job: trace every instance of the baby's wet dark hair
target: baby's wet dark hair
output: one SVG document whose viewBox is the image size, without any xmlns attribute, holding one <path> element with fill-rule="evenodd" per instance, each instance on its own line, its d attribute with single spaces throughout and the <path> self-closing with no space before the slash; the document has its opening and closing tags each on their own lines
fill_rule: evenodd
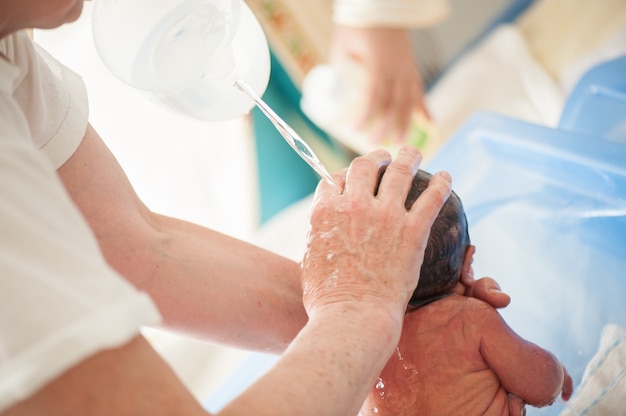
<svg viewBox="0 0 626 416">
<path fill-rule="evenodd" d="M 425 299 L 448 293 L 454 288 L 460 279 L 465 252 L 471 243 L 469 237 L 467 221 L 461 200 L 456 193 L 452 192 L 432 226 L 424 256 L 423 263 L 421 267 L 419 283 L 408 304 L 416 306 L 423 303 Z M 432 175 L 420 169 L 414 179 L 406 201 L 405 206 L 409 209 L 426 188 Z"/>
</svg>

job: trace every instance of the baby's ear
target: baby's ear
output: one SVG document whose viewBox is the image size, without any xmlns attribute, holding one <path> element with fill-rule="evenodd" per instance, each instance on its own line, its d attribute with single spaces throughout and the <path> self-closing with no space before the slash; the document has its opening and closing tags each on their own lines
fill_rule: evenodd
<svg viewBox="0 0 626 416">
<path fill-rule="evenodd" d="M 473 244 L 467 247 L 464 255 L 462 267 L 461 272 L 461 282 L 466 286 L 471 287 L 474 282 L 474 275 L 472 265 L 474 255 L 476 251 L 476 248 Z"/>
</svg>

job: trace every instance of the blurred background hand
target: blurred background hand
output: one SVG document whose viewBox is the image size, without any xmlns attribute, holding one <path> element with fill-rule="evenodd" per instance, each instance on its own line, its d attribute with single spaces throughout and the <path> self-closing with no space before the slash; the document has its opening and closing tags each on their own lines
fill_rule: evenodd
<svg viewBox="0 0 626 416">
<path fill-rule="evenodd" d="M 330 50 L 330 64 L 341 65 L 342 61 L 348 60 L 360 64 L 365 71 L 368 82 L 366 94 L 367 101 L 364 105 L 365 110 L 357 120 L 357 126 L 362 127 L 368 125 L 374 132 L 374 140 L 379 141 L 387 137 L 395 141 L 401 142 L 405 140 L 413 117 L 416 111 L 421 111 L 430 119 L 424 100 L 424 88 L 415 53 L 412 46 L 409 30 L 403 28 L 381 27 L 354 27 L 336 24 L 331 41 Z"/>
</svg>

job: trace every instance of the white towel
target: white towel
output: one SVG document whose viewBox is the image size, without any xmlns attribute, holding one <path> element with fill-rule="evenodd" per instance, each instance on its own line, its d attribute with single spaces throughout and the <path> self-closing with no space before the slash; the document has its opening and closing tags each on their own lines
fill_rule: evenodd
<svg viewBox="0 0 626 416">
<path fill-rule="evenodd" d="M 573 397 L 567 404 L 567 408 L 561 412 L 559 416 L 592 416 L 621 415 L 626 414 L 626 329 L 609 323 L 603 329 L 599 348 L 597 352 L 587 365 L 580 384 L 576 389 Z"/>
</svg>

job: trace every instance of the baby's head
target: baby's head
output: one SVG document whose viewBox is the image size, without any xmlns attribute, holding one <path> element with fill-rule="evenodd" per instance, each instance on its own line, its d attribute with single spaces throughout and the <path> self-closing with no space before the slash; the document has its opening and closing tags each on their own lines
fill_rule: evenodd
<svg viewBox="0 0 626 416">
<path fill-rule="evenodd" d="M 466 251 L 470 244 L 467 221 L 461 201 L 457 194 L 453 191 L 441 210 L 432 227 L 425 252 L 418 285 L 411 298 L 409 304 L 419 304 L 423 299 L 450 292 L 456 286 L 460 279 Z M 419 170 L 413 182 L 405 204 L 408 210 L 426 188 L 431 177 L 429 173 Z"/>
</svg>

